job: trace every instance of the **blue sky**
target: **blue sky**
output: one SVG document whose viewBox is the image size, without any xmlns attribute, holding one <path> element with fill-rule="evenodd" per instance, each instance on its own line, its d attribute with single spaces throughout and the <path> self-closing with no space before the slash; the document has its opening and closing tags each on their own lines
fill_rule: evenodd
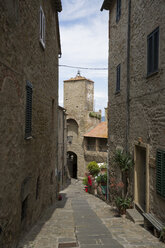
<svg viewBox="0 0 165 248">
<path fill-rule="evenodd" d="M 62 0 L 63 11 L 59 15 L 60 26 L 60 30 L 62 53 L 62 58 L 60 58 L 59 63 L 61 65 L 70 65 L 83 67 L 102 68 L 108 68 L 108 12 L 106 11 L 101 12 L 100 10 L 103 0 Z M 94 91 L 95 104 L 95 111 L 102 110 L 104 116 L 104 109 L 107 105 L 108 97 L 108 70 L 101 71 L 93 70 L 84 70 L 80 70 L 81 75 L 95 82 L 94 86 L 95 92 Z M 60 67 L 59 72 L 59 104 L 63 107 L 63 81 L 76 76 L 78 70 L 76 69 Z"/>
</svg>

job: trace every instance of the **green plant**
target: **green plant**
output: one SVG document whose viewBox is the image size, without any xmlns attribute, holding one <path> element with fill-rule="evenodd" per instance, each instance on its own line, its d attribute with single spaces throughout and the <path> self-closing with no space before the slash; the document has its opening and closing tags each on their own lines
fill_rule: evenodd
<svg viewBox="0 0 165 248">
<path fill-rule="evenodd" d="M 128 209 L 130 206 L 132 201 L 131 198 L 127 198 L 117 197 L 115 200 L 115 202 L 116 206 L 121 214 L 125 214 L 127 208 Z"/>
<path fill-rule="evenodd" d="M 96 118 L 100 120 L 101 119 L 101 115 L 94 112 L 90 112 L 89 115 L 91 117 L 92 117 Z"/>
<path fill-rule="evenodd" d="M 107 183 L 107 173 L 103 174 L 102 174 L 98 176 L 96 180 L 98 184 L 99 183 Z"/>
<path fill-rule="evenodd" d="M 88 178 L 86 177 L 83 178 L 83 183 L 84 185 L 88 185 Z"/>
<path fill-rule="evenodd" d="M 160 240 L 164 242 L 165 242 L 165 227 L 163 227 L 160 234 Z"/>
<path fill-rule="evenodd" d="M 92 176 L 97 176 L 100 171 L 100 169 L 97 163 L 98 162 L 93 161 L 91 162 L 87 165 L 88 172 L 89 171 Z"/>
<path fill-rule="evenodd" d="M 118 151 L 117 149 L 114 155 L 113 160 L 115 163 L 116 164 L 120 167 L 121 171 L 127 171 L 131 169 L 133 167 L 134 163 L 134 162 L 130 154 L 125 153 L 122 151 L 118 149 Z"/>
</svg>

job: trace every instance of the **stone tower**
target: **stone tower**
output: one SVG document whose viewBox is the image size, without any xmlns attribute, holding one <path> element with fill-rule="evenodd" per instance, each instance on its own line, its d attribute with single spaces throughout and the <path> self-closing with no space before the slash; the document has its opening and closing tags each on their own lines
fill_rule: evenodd
<svg viewBox="0 0 165 248">
<path fill-rule="evenodd" d="M 68 137 L 68 143 L 67 147 L 68 157 L 68 166 L 70 171 L 71 177 L 77 178 L 78 177 L 83 177 L 86 169 L 86 165 L 84 159 L 83 137 L 84 133 L 88 131 L 91 128 L 97 125 L 100 121 L 100 117 L 99 113 L 93 113 L 94 97 L 94 82 L 81 76 L 79 71 L 77 76 L 68 80 L 64 80 L 64 108 L 66 108 L 67 115 Z"/>
</svg>

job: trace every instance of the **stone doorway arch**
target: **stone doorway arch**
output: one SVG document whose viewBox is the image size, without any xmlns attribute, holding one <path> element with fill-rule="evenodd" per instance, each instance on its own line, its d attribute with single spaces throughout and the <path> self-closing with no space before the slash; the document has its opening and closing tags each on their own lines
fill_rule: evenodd
<svg viewBox="0 0 165 248">
<path fill-rule="evenodd" d="M 68 151 L 67 154 L 67 164 L 71 179 L 72 178 L 78 179 L 77 178 L 77 156 L 74 152 Z"/>
</svg>

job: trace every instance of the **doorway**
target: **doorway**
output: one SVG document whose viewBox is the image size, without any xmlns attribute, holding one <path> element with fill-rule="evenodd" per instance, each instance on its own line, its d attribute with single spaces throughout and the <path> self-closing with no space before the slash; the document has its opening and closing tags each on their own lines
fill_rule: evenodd
<svg viewBox="0 0 165 248">
<path fill-rule="evenodd" d="M 67 164 L 71 179 L 72 178 L 78 179 L 77 178 L 77 155 L 73 152 L 67 152 Z"/>
<path fill-rule="evenodd" d="M 148 151 L 148 147 L 144 145 L 138 145 L 140 144 L 136 145 L 135 146 L 135 152 L 134 156 L 135 160 L 134 181 L 134 188 L 135 204 L 137 204 L 143 212 L 148 212 L 149 206 L 149 174 Z"/>
</svg>

